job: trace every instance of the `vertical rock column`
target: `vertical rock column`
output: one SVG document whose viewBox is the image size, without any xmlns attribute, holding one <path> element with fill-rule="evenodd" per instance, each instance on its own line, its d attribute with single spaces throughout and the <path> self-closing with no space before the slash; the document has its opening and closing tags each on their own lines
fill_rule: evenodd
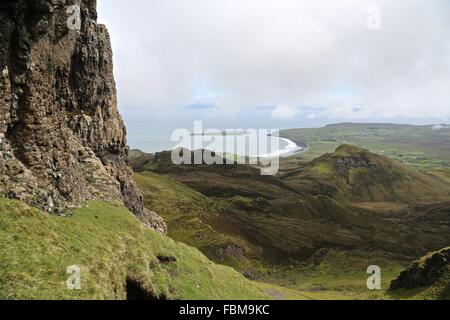
<svg viewBox="0 0 450 320">
<path fill-rule="evenodd" d="M 112 53 L 109 36 L 105 26 L 97 24 L 96 1 L 88 0 L 2 0 L 0 6 L 0 191 L 10 197 L 20 199 L 48 211 L 56 213 L 86 201 L 97 199 L 122 200 L 129 209 L 150 226 L 161 223 L 158 216 L 147 213 L 144 209 L 142 198 L 133 180 L 129 159 L 125 125 L 118 111 L 112 61 Z M 67 8 L 73 5 L 80 7 L 81 28 L 72 30 L 67 25 L 68 17 Z"/>
</svg>

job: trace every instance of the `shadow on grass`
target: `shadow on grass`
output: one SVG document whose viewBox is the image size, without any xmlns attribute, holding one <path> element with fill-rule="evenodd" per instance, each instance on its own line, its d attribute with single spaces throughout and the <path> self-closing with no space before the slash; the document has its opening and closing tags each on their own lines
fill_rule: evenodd
<svg viewBox="0 0 450 320">
<path fill-rule="evenodd" d="M 386 293 L 390 298 L 390 299 L 397 300 L 407 300 L 412 299 L 418 295 L 424 292 L 429 288 L 427 287 L 423 287 L 419 288 L 411 289 L 409 290 L 405 289 L 401 289 L 393 291 L 391 290 L 387 290 Z"/>
</svg>

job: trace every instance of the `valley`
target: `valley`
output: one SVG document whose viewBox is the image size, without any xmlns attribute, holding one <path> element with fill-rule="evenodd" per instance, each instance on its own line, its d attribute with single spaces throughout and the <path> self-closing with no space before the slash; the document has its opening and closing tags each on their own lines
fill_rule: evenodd
<svg viewBox="0 0 450 320">
<path fill-rule="evenodd" d="M 151 153 L 130 149 L 129 145 L 152 137 L 156 125 L 169 129 L 177 123 L 186 123 L 200 114 L 218 116 L 218 127 L 226 127 L 228 112 L 234 125 L 250 120 L 253 127 L 265 122 L 275 126 L 291 118 L 294 126 L 309 118 L 294 106 L 310 96 L 319 101 L 340 83 L 322 80 L 348 78 L 332 65 L 360 50 L 349 49 L 327 62 L 328 53 L 335 52 L 333 37 L 320 40 L 328 45 L 310 46 L 302 42 L 300 48 L 279 46 L 272 38 L 291 41 L 283 27 L 279 29 L 269 6 L 270 19 L 258 19 L 265 24 L 259 32 L 229 37 L 225 21 L 238 27 L 265 5 L 259 3 L 241 16 L 229 15 L 215 19 L 206 2 L 186 6 L 203 14 L 189 17 L 186 26 L 172 22 L 175 7 L 182 8 L 184 2 L 163 11 L 166 2 L 159 2 L 153 11 L 145 9 L 151 2 L 132 3 L 104 1 L 103 10 L 124 5 L 132 20 L 112 18 L 112 35 L 98 18 L 107 12 L 97 12 L 97 1 L 69 0 L 2 0 L 0 8 L 0 300 L 327 300 L 450 299 L 450 129 L 449 125 L 335 124 L 320 128 L 282 130 L 276 139 L 266 130 L 261 139 L 280 142 L 280 150 L 271 150 L 270 155 L 283 155 L 277 175 L 262 175 L 257 160 L 251 164 L 206 164 L 203 150 L 188 151 L 188 159 L 201 159 L 193 165 L 173 163 L 170 151 Z M 383 71 L 405 76 L 394 81 L 393 92 L 403 88 L 415 76 L 430 85 L 414 84 L 414 92 L 435 92 L 434 85 L 443 81 L 437 59 L 429 69 L 420 55 L 409 61 L 393 51 L 396 64 L 405 59 L 405 70 L 420 64 L 419 73 L 392 72 L 403 68 Z M 150 37 L 141 26 L 125 32 L 141 13 L 158 15 Z M 140 139 L 129 139 L 121 110 L 132 115 L 128 128 L 143 129 Z M 121 45 L 119 28 L 124 40 L 133 40 L 115 52 L 122 56 L 119 71 L 113 69 L 113 46 Z M 427 111 L 430 99 L 419 100 L 414 115 Z M 326 36 L 332 21 L 312 21 Z M 303 90 L 319 81 L 323 89 L 305 96 Z M 439 70 L 435 79 L 421 77 L 427 69 Z M 231 162 L 239 157 L 225 148 L 222 155 Z M 217 38 L 221 46 L 215 51 L 201 50 L 203 44 L 213 47 Z M 344 63 L 342 69 L 374 74 Z M 377 94 L 380 84 L 360 90 Z M 235 134 L 245 139 L 253 136 L 242 130 Z M 439 100 L 445 111 L 448 99 L 444 94 Z M 158 39 L 157 34 L 169 29 L 171 35 Z M 132 118 L 141 118 L 144 128 L 138 128 Z M 168 112 L 169 118 L 162 116 L 173 104 L 181 107 Z M 219 34 L 209 27 L 220 21 Z M 209 55 L 207 59 L 195 61 L 203 51 Z M 334 75 L 318 72 L 325 65 Z M 400 97 L 412 97 L 413 92 L 401 91 Z M 165 78 L 183 70 L 183 77 Z M 384 88 L 393 84 L 380 76 Z M 226 63 L 230 55 L 235 61 L 232 68 Z M 211 74 L 211 84 L 204 82 L 203 76 Z M 351 113 L 372 114 L 358 108 Z M 124 82 L 122 69 L 131 72 Z M 163 305 L 168 315 L 176 309 Z M 350 37 L 348 43 L 367 37 Z M 379 104 L 372 96 L 368 106 Z M 260 149 L 250 155 L 268 154 Z M 158 54 L 158 42 L 166 44 Z M 144 70 L 148 71 L 142 79 L 137 75 Z M 210 35 L 197 38 L 206 29 Z M 193 27 L 202 27 L 194 32 L 186 32 Z M 193 135 L 204 136 L 203 129 Z M 219 69 L 209 63 L 219 62 Z M 183 53 L 176 58 L 171 53 Z"/>
<path fill-rule="evenodd" d="M 323 141 L 301 140 L 311 146 L 307 151 L 281 160 L 281 173 L 275 177 L 261 177 L 257 168 L 243 165 L 219 166 L 176 166 L 170 163 L 170 153 L 164 152 L 151 156 L 135 151 L 133 158 L 136 181 L 143 193 L 145 206 L 154 210 L 166 219 L 170 237 L 198 248 L 215 262 L 232 266 L 249 278 L 328 298 L 350 299 L 371 298 L 393 298 L 386 292 L 368 292 L 365 282 L 368 276 L 365 272 L 368 265 L 379 265 L 383 271 L 383 288 L 387 289 L 390 283 L 412 261 L 428 252 L 441 249 L 450 243 L 450 184 L 440 173 L 445 167 L 431 167 L 427 170 L 363 148 L 370 148 L 373 139 L 366 140 L 359 138 L 359 145 L 337 145 L 335 150 L 318 154 Z M 404 144 L 402 150 L 415 147 Z M 383 145 L 388 150 L 386 140 Z M 435 150 L 433 154 L 444 151 Z"/>
</svg>

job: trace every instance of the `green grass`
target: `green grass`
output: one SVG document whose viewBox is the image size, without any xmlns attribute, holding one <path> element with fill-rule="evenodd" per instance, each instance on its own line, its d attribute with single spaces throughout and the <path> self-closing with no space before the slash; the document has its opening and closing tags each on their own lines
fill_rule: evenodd
<svg viewBox="0 0 450 320">
<path fill-rule="evenodd" d="M 264 177 L 243 167 L 234 168 L 199 166 L 170 167 L 165 159 L 149 164 L 154 165 L 154 172 L 140 170 L 135 178 L 144 194 L 146 208 L 157 212 L 167 220 L 171 237 L 199 249 L 213 261 L 223 263 L 263 281 L 285 288 L 284 294 L 295 293 L 296 298 L 315 299 L 411 299 L 425 296 L 416 291 L 393 295 L 385 290 L 411 260 L 429 250 L 448 243 L 448 234 L 446 224 L 438 225 L 432 222 L 445 221 L 445 204 L 436 204 L 429 208 L 422 205 L 446 200 L 450 194 L 448 183 L 434 175 L 418 171 L 401 164 L 409 156 L 419 158 L 426 152 L 416 150 L 413 145 L 404 144 L 400 154 L 397 143 L 382 142 L 380 137 L 353 138 L 356 129 L 350 126 L 349 131 L 335 139 L 320 136 L 313 143 L 307 152 L 282 161 L 282 173 L 277 177 Z M 369 291 L 366 286 L 366 268 L 374 263 L 382 268 L 382 291 Z M 242 249 L 242 261 L 218 257 L 217 250 L 226 248 L 230 244 Z M 336 249 L 319 261 L 310 261 L 310 257 L 324 248 Z M 341 143 L 359 140 L 357 144 L 378 152 L 374 154 L 353 145 L 344 145 L 336 149 L 336 154 L 322 154 L 334 151 Z M 367 129 L 377 131 L 386 139 L 393 136 L 392 128 L 376 128 Z M 282 296 L 281 290 L 268 289 L 273 297 Z M 421 218 L 428 210 L 434 214 L 429 221 Z M 445 169 L 433 169 L 444 177 Z M 308 157 L 317 158 L 309 163 L 304 162 Z M 433 161 L 416 159 L 416 167 L 423 161 Z M 393 160 L 379 155 L 393 155 Z"/>
<path fill-rule="evenodd" d="M 319 252 L 312 260 L 306 263 L 295 263 L 287 267 L 273 269 L 267 277 L 274 283 L 281 286 L 291 288 L 297 292 L 301 292 L 312 299 L 329 300 L 366 300 L 393 299 L 386 290 L 389 288 L 390 282 L 398 276 L 405 266 L 389 256 L 382 252 L 376 251 L 369 253 L 357 251 L 323 250 L 323 254 Z M 376 265 L 380 266 L 382 272 L 381 276 L 382 290 L 369 290 L 366 285 L 367 279 L 370 275 L 366 273 L 367 267 L 371 265 Z M 263 281 L 269 281 L 264 276 Z"/>
<path fill-rule="evenodd" d="M 335 172 L 334 168 L 329 164 L 327 163 L 320 163 L 313 167 L 314 168 L 312 169 L 321 174 L 330 175 L 334 174 Z"/>
<path fill-rule="evenodd" d="M 155 297 L 164 297 L 172 299 L 260 299 L 271 298 L 267 288 L 283 291 L 282 288 L 251 282 L 231 268 L 214 264 L 196 249 L 187 246 L 160 235 L 146 228 L 130 213 L 123 206 L 102 202 L 89 203 L 83 208 L 75 210 L 65 217 L 52 216 L 17 201 L 0 199 L 0 299 L 126 299 L 125 283 L 127 278 L 137 282 Z M 66 281 L 69 276 L 66 272 L 67 266 L 78 265 L 81 269 L 81 290 L 67 290 Z M 177 260 L 170 263 L 160 263 L 158 256 L 172 257 Z"/>
<path fill-rule="evenodd" d="M 367 276 L 363 269 L 369 261 L 340 252 L 332 252 L 315 264 L 296 265 L 292 267 L 267 269 L 271 276 L 269 280 L 275 284 L 250 281 L 231 268 L 215 264 L 197 250 L 147 229 L 130 213 L 123 206 L 104 202 L 92 202 L 63 216 L 52 216 L 17 201 L 0 198 L 0 295 L 0 299 L 126 299 L 126 278 L 135 281 L 155 298 L 182 299 L 292 299 L 300 300 L 315 299 L 355 299 L 430 298 L 429 292 L 424 290 L 403 292 L 391 297 L 385 290 L 373 292 L 364 287 Z M 77 264 L 81 269 L 81 290 L 68 290 L 66 284 L 68 278 L 67 267 Z M 388 266 L 383 276 L 383 288 L 387 288 L 387 284 L 399 271 L 397 265 L 379 257 L 372 261 Z M 161 257 L 170 257 L 170 262 L 162 262 Z"/>
<path fill-rule="evenodd" d="M 257 250 L 245 241 L 236 235 L 231 236 L 216 229 L 215 221 L 220 221 L 224 211 L 229 204 L 225 201 L 214 201 L 208 198 L 196 191 L 182 184 L 177 182 L 171 178 L 147 171 L 135 174 L 135 180 L 144 196 L 144 203 L 145 207 L 156 212 L 164 218 L 167 223 L 170 237 L 184 243 L 199 249 L 214 261 L 226 264 L 241 269 L 245 269 L 248 263 L 245 259 L 240 259 L 240 257 L 225 256 L 219 256 L 218 250 L 231 246 L 242 248 L 247 252 L 251 252 Z M 242 197 L 238 197 L 233 201 L 249 201 Z"/>
<path fill-rule="evenodd" d="M 241 270 L 252 270 L 258 275 L 260 280 L 270 287 L 265 291 L 271 294 L 272 298 L 297 299 L 337 300 L 388 299 L 417 299 L 421 297 L 429 297 L 417 291 L 410 291 L 399 293 L 394 296 L 387 292 L 390 283 L 406 267 L 408 263 L 399 262 L 395 256 L 390 256 L 385 253 L 378 251 L 371 252 L 330 250 L 326 255 L 315 261 L 300 262 L 293 260 L 291 265 L 280 265 L 266 261 L 261 261 L 248 259 L 244 265 L 229 260 L 223 261 L 228 264 Z M 249 246 L 248 242 L 238 242 L 238 233 L 228 237 L 206 222 L 213 220 L 211 216 L 220 215 L 220 209 L 225 207 L 215 204 L 219 199 L 212 200 L 167 176 L 162 176 L 149 172 L 136 174 L 136 180 L 144 193 L 147 207 L 160 209 L 164 217 L 168 219 L 170 235 L 176 239 L 197 247 L 215 261 L 215 254 L 212 248 L 230 243 L 240 243 L 241 247 Z M 371 291 L 366 288 L 366 281 L 368 277 L 366 273 L 367 267 L 373 264 L 379 265 L 382 269 L 382 291 Z M 228 201 L 246 211 L 253 210 L 253 199 L 240 196 L 234 196 Z M 384 203 L 383 210 L 389 211 L 392 204 Z M 255 219 L 260 220 L 257 213 Z M 278 286 L 277 290 L 270 286 Z M 277 221 L 282 222 L 282 216 Z"/>
</svg>

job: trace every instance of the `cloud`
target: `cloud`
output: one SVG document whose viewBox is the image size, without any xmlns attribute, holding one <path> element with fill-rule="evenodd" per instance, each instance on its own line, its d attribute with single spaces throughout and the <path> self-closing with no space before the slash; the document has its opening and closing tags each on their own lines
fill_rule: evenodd
<svg viewBox="0 0 450 320">
<path fill-rule="evenodd" d="M 274 110 L 272 112 L 272 117 L 276 119 L 283 120 L 290 120 L 296 116 L 298 112 L 299 111 L 295 108 L 289 106 L 283 105 L 282 105 L 274 108 Z"/>
<path fill-rule="evenodd" d="M 136 0 L 129 2 L 118 0 L 99 0 L 99 20 L 108 24 L 114 48 L 115 71 L 121 108 L 131 110 L 165 110 L 207 102 L 215 105 L 219 113 L 232 114 L 238 110 L 260 106 L 281 106 L 272 111 L 274 118 L 280 119 L 288 115 L 306 116 L 301 110 L 304 105 L 320 107 L 326 110 L 314 116 L 357 118 L 390 117 L 444 118 L 450 116 L 450 5 L 449 0 L 311 0 L 307 1 L 289 0 Z M 381 9 L 381 30 L 371 30 L 366 27 L 369 16 L 367 9 L 375 4 Z"/>
</svg>

